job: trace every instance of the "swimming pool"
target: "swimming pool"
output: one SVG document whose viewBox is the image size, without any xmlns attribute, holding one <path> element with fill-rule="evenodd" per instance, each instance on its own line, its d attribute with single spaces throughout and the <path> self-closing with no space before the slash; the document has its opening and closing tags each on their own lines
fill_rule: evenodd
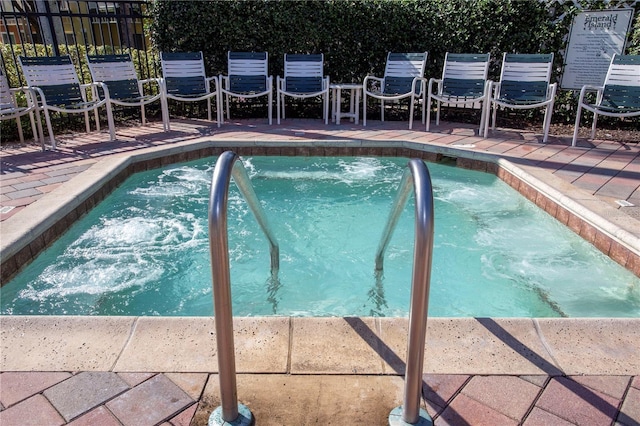
<svg viewBox="0 0 640 426">
<path fill-rule="evenodd" d="M 408 204 L 386 254 L 384 278 L 377 282 L 373 271 L 375 251 L 407 159 L 302 157 L 248 157 L 244 161 L 281 246 L 280 282 L 270 281 L 268 246 L 245 204 L 232 184 L 229 206 L 231 276 L 235 315 L 406 316 L 409 304 L 413 235 L 413 205 Z M 206 213 L 214 157 L 134 175 L 1 290 L 2 314 L 174 315 L 211 315 L 212 308 Z M 637 316 L 640 312 L 640 280 L 534 206 L 493 175 L 429 163 L 435 192 L 435 239 L 430 306 L 430 316 L 546 317 L 551 316 Z"/>
</svg>

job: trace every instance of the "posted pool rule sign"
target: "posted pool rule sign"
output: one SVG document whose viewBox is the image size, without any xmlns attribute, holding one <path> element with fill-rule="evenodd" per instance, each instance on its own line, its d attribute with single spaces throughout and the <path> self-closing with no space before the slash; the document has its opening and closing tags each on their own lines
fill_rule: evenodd
<svg viewBox="0 0 640 426">
<path fill-rule="evenodd" d="M 565 60 L 565 67 L 561 83 L 561 88 L 580 90 L 583 85 L 591 85 L 602 86 L 613 54 L 622 54 L 624 49 L 627 35 L 630 29 L 634 9 L 609 9 L 611 10 L 588 11 L 578 14 L 572 24 Z"/>
</svg>

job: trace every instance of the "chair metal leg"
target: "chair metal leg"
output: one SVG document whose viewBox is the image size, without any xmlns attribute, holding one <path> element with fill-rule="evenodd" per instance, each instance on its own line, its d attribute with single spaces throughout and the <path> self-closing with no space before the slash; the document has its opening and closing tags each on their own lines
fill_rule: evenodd
<svg viewBox="0 0 640 426">
<path fill-rule="evenodd" d="M 430 129 L 430 124 L 431 118 L 430 120 L 431 114 L 431 93 L 429 93 L 427 97 L 427 102 L 425 106 L 424 107 L 426 110 L 426 131 L 428 132 Z"/>
<path fill-rule="evenodd" d="M 146 126 L 146 109 L 144 105 L 141 105 L 141 119 L 143 127 L 145 124 Z"/>
<path fill-rule="evenodd" d="M 20 142 L 23 143 L 24 143 L 24 137 L 22 128 L 21 124 L 21 120 L 20 117 L 16 117 L 15 119 L 16 121 L 19 138 Z"/>
<path fill-rule="evenodd" d="M 545 109 L 544 119 L 543 136 L 543 143 L 547 143 L 548 139 L 548 135 L 550 128 L 550 124 L 553 106 L 553 102 L 552 104 L 547 105 Z"/>
<path fill-rule="evenodd" d="M 49 110 L 45 108 L 44 112 L 45 116 L 45 119 L 50 139 L 51 146 L 54 151 L 57 149 L 56 142 L 54 136 L 52 127 L 51 122 Z"/>
<path fill-rule="evenodd" d="M 100 123 L 97 108 L 94 108 L 94 116 L 96 124 L 96 129 L 99 133 L 100 129 Z M 87 111 L 85 111 L 84 114 L 85 118 L 85 122 L 86 132 L 90 134 L 90 128 L 89 115 Z"/>
<path fill-rule="evenodd" d="M 414 106 L 414 99 L 412 95 L 409 99 L 410 104 L 409 111 L 410 114 L 409 119 L 409 128 L 411 131 L 413 124 Z"/>
<path fill-rule="evenodd" d="M 225 100 L 226 109 L 227 119 L 230 120 L 231 120 L 230 115 L 230 102 L 229 97 L 231 96 L 227 93 L 226 93 L 222 95 Z M 224 112 L 222 115 L 222 119 L 224 120 Z"/>
<path fill-rule="evenodd" d="M 216 93 L 215 99 L 216 115 L 217 127 L 220 128 L 223 121 L 224 109 L 223 111 L 224 106 L 222 102 L 222 95 L 219 89 Z"/>
<path fill-rule="evenodd" d="M 277 124 L 280 125 L 281 119 L 281 96 L 279 92 L 276 97 L 277 98 L 276 100 L 277 106 L 276 104 L 277 114 Z"/>
<path fill-rule="evenodd" d="M 106 104 L 107 114 L 108 126 L 110 135 L 110 139 L 111 141 L 115 141 L 116 140 L 115 131 L 115 126 L 111 105 L 108 101 Z"/>
<path fill-rule="evenodd" d="M 571 146 L 576 146 L 577 139 L 581 116 L 581 114 L 582 106 L 580 102 L 578 105 L 575 124 L 574 128 L 574 132 Z"/>
<path fill-rule="evenodd" d="M 37 132 L 36 124 L 35 123 L 34 114 L 32 110 L 29 114 L 29 117 L 32 130 L 34 139 L 36 142 L 41 139 L 39 133 L 35 133 Z"/>
<path fill-rule="evenodd" d="M 363 127 L 366 127 L 367 115 L 367 99 L 366 90 L 363 90 L 363 95 L 362 104 L 363 112 L 362 116 L 363 120 Z"/>
<path fill-rule="evenodd" d="M 329 113 L 329 92 L 326 92 L 323 96 L 324 117 L 325 121 L 325 125 L 328 125 Z"/>
</svg>

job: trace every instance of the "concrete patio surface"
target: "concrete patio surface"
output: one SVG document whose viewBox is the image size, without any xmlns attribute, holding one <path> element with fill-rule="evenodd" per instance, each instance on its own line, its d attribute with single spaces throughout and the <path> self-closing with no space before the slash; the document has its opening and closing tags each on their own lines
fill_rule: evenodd
<svg viewBox="0 0 640 426">
<path fill-rule="evenodd" d="M 266 145 L 303 149 L 320 140 L 328 147 L 367 146 L 412 148 L 418 145 L 433 152 L 465 159 L 508 161 L 504 166 L 513 175 L 523 174 L 538 190 L 551 194 L 562 205 L 583 211 L 591 223 L 639 253 L 640 148 L 624 141 L 581 140 L 578 147 L 569 147 L 570 136 L 551 135 L 547 144 L 540 144 L 541 135 L 504 129 L 491 133 L 488 139 L 478 138 L 470 126 L 446 122 L 426 133 L 418 121 L 410 131 L 406 122 L 368 122 L 367 128 L 347 122 L 325 126 L 321 120 L 285 120 L 282 125 L 267 126 L 266 120 L 239 120 L 220 126 L 200 120 L 175 120 L 169 133 L 162 132 L 160 124 L 117 129 L 118 142 L 109 142 L 106 132 L 59 137 L 58 152 L 41 152 L 35 144 L 5 147 L 0 152 L 0 236 L 3 258 L 15 244 L 20 244 L 50 216 L 61 218 L 59 211 L 133 156 L 153 158 L 159 150 L 179 153 L 201 146 L 255 147 L 256 153 Z M 0 316 L 0 425 L 206 425 L 209 414 L 220 404 L 214 319 L 201 317 L 84 317 Z M 604 318 L 547 319 L 481 318 L 429 318 L 421 403 L 438 425 L 640 425 L 640 319 Z M 264 317 L 234 319 L 238 399 L 250 408 L 258 425 L 385 425 L 391 410 L 403 401 L 407 327 L 407 318 L 316 318 Z"/>
</svg>

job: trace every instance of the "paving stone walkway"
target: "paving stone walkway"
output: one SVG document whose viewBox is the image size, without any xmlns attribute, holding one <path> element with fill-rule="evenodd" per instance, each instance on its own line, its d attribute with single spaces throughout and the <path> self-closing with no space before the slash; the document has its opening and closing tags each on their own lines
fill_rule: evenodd
<svg viewBox="0 0 640 426">
<path fill-rule="evenodd" d="M 219 403 L 219 398 L 209 388 L 218 386 L 216 374 L 199 373 L 28 372 L 3 372 L 0 376 L 0 424 L 4 426 L 54 426 L 66 424 L 76 426 L 133 426 L 154 425 L 173 426 L 206 425 L 210 413 Z M 594 426 L 601 425 L 632 426 L 640 424 L 640 376 L 589 376 L 429 375 L 423 376 L 423 397 L 428 412 L 436 425 L 523 425 L 527 426 L 574 425 Z M 290 423 L 273 413 L 278 407 L 266 412 L 262 406 L 260 411 L 252 411 L 259 425 L 337 424 L 321 415 L 314 417 L 312 408 L 307 415 L 289 414 Z M 388 413 L 378 413 L 378 424 L 369 416 L 352 419 L 354 425 L 385 424 Z M 284 403 L 293 396 L 284 391 L 279 395 Z M 335 394 L 345 398 L 345 393 L 337 388 Z M 306 376 L 319 383 L 320 377 Z M 337 408 L 342 402 L 332 401 Z M 305 389 L 312 395 L 315 389 Z"/>
</svg>

